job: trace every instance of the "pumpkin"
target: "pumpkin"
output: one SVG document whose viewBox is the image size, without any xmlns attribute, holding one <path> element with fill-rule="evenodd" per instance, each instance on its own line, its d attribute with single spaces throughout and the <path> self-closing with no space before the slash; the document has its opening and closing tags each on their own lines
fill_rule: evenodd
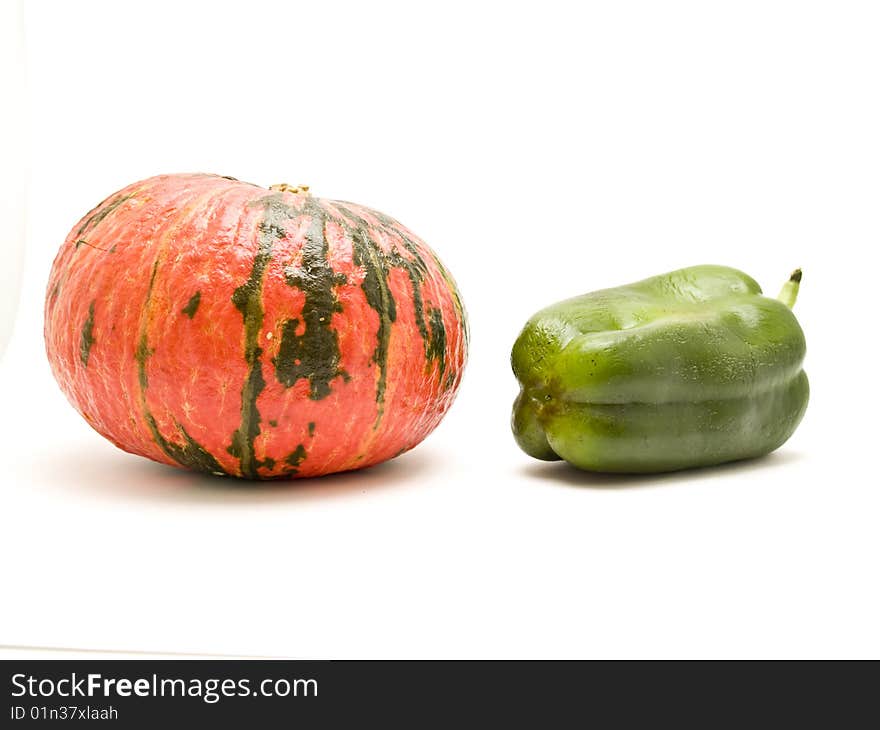
<svg viewBox="0 0 880 730">
<path fill-rule="evenodd" d="M 99 204 L 73 227 L 53 263 L 45 303 L 45 344 L 53 373 L 70 402 L 98 432 L 124 450 L 167 464 L 215 474 L 255 479 L 314 476 L 371 466 L 412 449 L 436 427 L 454 400 L 466 359 L 467 337 L 465 314 L 453 279 L 429 247 L 396 220 L 361 205 L 312 197 L 306 187 L 274 186 L 268 189 L 226 177 L 204 174 L 160 175 L 128 186 Z"/>
</svg>

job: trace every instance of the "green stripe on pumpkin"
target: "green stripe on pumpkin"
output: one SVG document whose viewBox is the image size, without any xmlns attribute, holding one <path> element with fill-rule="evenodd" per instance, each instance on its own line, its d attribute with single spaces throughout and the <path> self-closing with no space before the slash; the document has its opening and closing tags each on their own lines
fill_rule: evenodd
<svg viewBox="0 0 880 730">
<path fill-rule="evenodd" d="M 153 265 L 149 282 L 143 311 L 144 313 L 138 343 L 135 354 L 135 358 L 138 365 L 138 376 L 141 393 L 144 398 L 144 407 L 146 410 L 145 401 L 145 391 L 148 386 L 148 379 L 146 371 L 146 367 L 147 361 L 153 352 L 148 345 L 147 328 L 149 323 L 148 318 L 148 308 L 152 298 L 152 294 L 159 264 L 158 256 Z"/>
<path fill-rule="evenodd" d="M 262 197 L 250 204 L 264 207 L 264 218 L 259 224 L 258 248 L 248 280 L 236 289 L 232 298 L 233 304 L 242 314 L 245 330 L 245 359 L 249 367 L 249 373 L 241 392 L 241 425 L 232 435 L 228 452 L 240 460 L 240 470 L 243 476 L 254 479 L 259 478 L 259 468 L 265 465 L 255 457 L 254 441 L 261 432 L 261 416 L 257 407 L 257 399 L 266 387 L 261 360 L 263 351 L 258 342 L 264 319 L 262 300 L 263 281 L 276 243 L 286 237 L 284 223 L 295 215 L 295 211 L 283 201 L 281 193 Z"/>
<path fill-rule="evenodd" d="M 379 226 L 392 236 L 400 239 L 408 256 L 395 249 L 386 254 L 369 234 L 370 223 L 341 202 L 333 200 L 333 205 L 345 218 L 330 218 L 351 236 L 356 265 L 364 267 L 365 277 L 362 286 L 369 305 L 379 316 L 379 326 L 376 336 L 376 348 L 373 352 L 373 360 L 379 367 L 379 379 L 376 386 L 376 402 L 380 405 L 374 428 L 378 427 L 382 414 L 385 395 L 388 348 L 392 324 L 396 319 L 396 305 L 387 279 L 392 269 L 400 269 L 406 272 L 412 287 L 412 306 L 427 362 L 436 362 L 441 379 L 446 369 L 446 328 L 441 310 L 431 307 L 426 318 L 422 286 L 430 274 L 427 264 L 413 241 L 402 231 L 399 223 L 389 216 L 371 209 L 370 214 L 379 222 Z M 456 308 L 463 318 L 461 302 L 451 278 L 437 258 L 432 257 L 453 295 Z M 382 293 L 387 291 L 387 299 Z"/>
<path fill-rule="evenodd" d="M 376 335 L 376 344 L 371 359 L 379 368 L 379 377 L 377 382 L 375 399 L 379 409 L 373 426 L 377 428 L 384 412 L 384 400 L 387 383 L 387 361 L 392 324 L 396 321 L 396 303 L 388 283 L 388 274 L 387 263 L 381 251 L 366 233 L 365 229 L 352 229 L 350 235 L 352 240 L 354 263 L 364 269 L 365 275 L 361 286 L 368 304 L 378 315 L 379 323 Z"/>
<path fill-rule="evenodd" d="M 146 410 L 145 415 L 149 427 L 155 441 L 166 454 L 183 466 L 196 471 L 209 472 L 216 475 L 226 475 L 225 470 L 209 452 L 190 436 L 186 430 L 179 422 L 175 421 L 176 426 L 183 438 L 184 443 L 180 445 L 163 437 L 154 418 L 150 412 Z"/>
<path fill-rule="evenodd" d="M 440 260 L 436 253 L 431 250 L 431 255 L 436 267 L 440 273 L 449 290 L 452 295 L 458 321 L 460 322 L 464 333 L 465 343 L 467 343 L 469 339 L 468 323 L 463 303 L 456 285 L 451 275 Z"/>
<path fill-rule="evenodd" d="M 428 343 L 427 356 L 429 360 L 437 361 L 441 379 L 446 369 L 446 333 L 441 310 L 436 307 L 431 307 L 429 315 L 430 327 L 430 333 Z"/>
<path fill-rule="evenodd" d="M 144 307 L 139 339 L 135 354 L 135 358 L 138 365 L 139 396 L 142 412 L 154 442 L 167 456 L 183 466 L 192 470 L 209 472 L 218 475 L 226 475 L 227 473 L 212 454 L 211 454 L 193 438 L 180 423 L 175 420 L 175 425 L 183 439 L 183 444 L 176 443 L 163 436 L 153 415 L 147 406 L 146 393 L 149 384 L 146 369 L 147 363 L 153 352 L 148 343 L 149 307 L 151 301 L 159 264 L 158 256 L 153 265 Z"/>
<path fill-rule="evenodd" d="M 100 204 L 94 209 L 77 230 L 76 235 L 78 237 L 82 236 L 86 231 L 96 226 L 126 201 L 132 197 L 131 193 L 115 198 L 106 204 Z M 79 246 L 79 240 L 76 245 Z"/>
<path fill-rule="evenodd" d="M 80 342 L 80 358 L 83 365 L 87 368 L 91 349 L 95 343 L 94 333 L 95 303 L 94 299 L 89 306 L 88 315 L 82 328 Z"/>
</svg>

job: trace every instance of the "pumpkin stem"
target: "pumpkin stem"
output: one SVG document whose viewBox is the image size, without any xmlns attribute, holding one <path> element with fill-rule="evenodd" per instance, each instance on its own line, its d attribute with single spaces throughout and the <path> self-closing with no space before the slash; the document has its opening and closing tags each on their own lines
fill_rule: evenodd
<svg viewBox="0 0 880 730">
<path fill-rule="evenodd" d="M 292 186 L 286 183 L 272 184 L 269 189 L 273 191 L 282 192 L 288 192 L 297 195 L 303 195 L 307 197 L 311 195 L 309 191 L 309 185 L 304 185 Z"/>
</svg>

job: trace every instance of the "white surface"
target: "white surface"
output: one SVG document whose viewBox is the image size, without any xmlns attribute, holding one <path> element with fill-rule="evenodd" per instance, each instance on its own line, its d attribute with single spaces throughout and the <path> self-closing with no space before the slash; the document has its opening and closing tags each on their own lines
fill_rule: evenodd
<svg viewBox="0 0 880 730">
<path fill-rule="evenodd" d="M 152 4 L 81 2 L 28 2 L 33 151 L 28 254 L 19 325 L 0 372 L 0 439 L 6 454 L 0 494 L 0 644 L 15 644 L 318 657 L 528 657 L 879 656 L 878 554 L 876 284 L 880 148 L 878 9 L 870 3 L 594 3 L 575 14 L 567 3 L 434 6 L 342 3 Z M 458 401 L 439 429 L 412 454 L 365 472 L 306 482 L 249 487 L 199 478 L 124 454 L 95 435 L 68 405 L 51 378 L 40 343 L 43 288 L 54 252 L 79 215 L 122 185 L 159 172 L 207 170 L 260 182 L 309 182 L 317 195 L 361 201 L 401 219 L 435 247 L 457 278 L 472 318 L 472 358 Z M 806 272 L 796 311 L 807 335 L 813 399 L 801 428 L 779 452 L 758 462 L 653 478 L 610 479 L 533 461 L 516 449 L 507 420 L 516 387 L 508 365 L 509 347 L 527 316 L 552 300 L 704 261 L 748 270 L 773 294 L 795 265 Z"/>
<path fill-rule="evenodd" d="M 4 0 L 0 5 L 0 102 L 2 109 L 0 116 L 0 220 L 2 224 L 0 235 L 0 249 L 3 253 L 3 264 L 0 268 L 0 358 L 3 353 L 13 326 L 18 296 L 25 237 L 24 224 L 26 169 L 26 113 L 23 29 L 23 3 L 19 0 Z"/>
</svg>

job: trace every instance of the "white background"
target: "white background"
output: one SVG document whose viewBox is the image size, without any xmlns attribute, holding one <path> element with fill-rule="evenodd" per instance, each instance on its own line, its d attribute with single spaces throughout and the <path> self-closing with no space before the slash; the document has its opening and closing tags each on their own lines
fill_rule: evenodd
<svg viewBox="0 0 880 730">
<path fill-rule="evenodd" d="M 15 334 L 0 368 L 0 441 L 4 450 L 0 495 L 0 644 L 319 657 L 880 657 L 878 562 L 876 271 L 880 214 L 880 20 L 876 4 L 844 2 L 487 3 L 115 2 L 30 0 L 26 9 L 32 147 L 26 265 Z M 41 342 L 43 291 L 54 253 L 77 218 L 114 190 L 155 173 L 205 170 L 260 183 L 309 183 L 316 195 L 362 202 L 399 218 L 434 247 L 457 278 L 471 316 L 472 358 L 456 404 L 442 425 L 414 453 L 361 473 L 261 487 L 204 479 L 122 453 L 96 435 L 66 402 L 50 375 Z M 762 461 L 660 477 L 609 478 L 530 460 L 509 435 L 509 409 L 517 388 L 508 364 L 510 345 L 529 314 L 556 299 L 697 263 L 721 263 L 747 270 L 773 295 L 795 265 L 805 270 L 797 314 L 807 335 L 812 399 L 803 424 L 786 446 Z"/>
</svg>

